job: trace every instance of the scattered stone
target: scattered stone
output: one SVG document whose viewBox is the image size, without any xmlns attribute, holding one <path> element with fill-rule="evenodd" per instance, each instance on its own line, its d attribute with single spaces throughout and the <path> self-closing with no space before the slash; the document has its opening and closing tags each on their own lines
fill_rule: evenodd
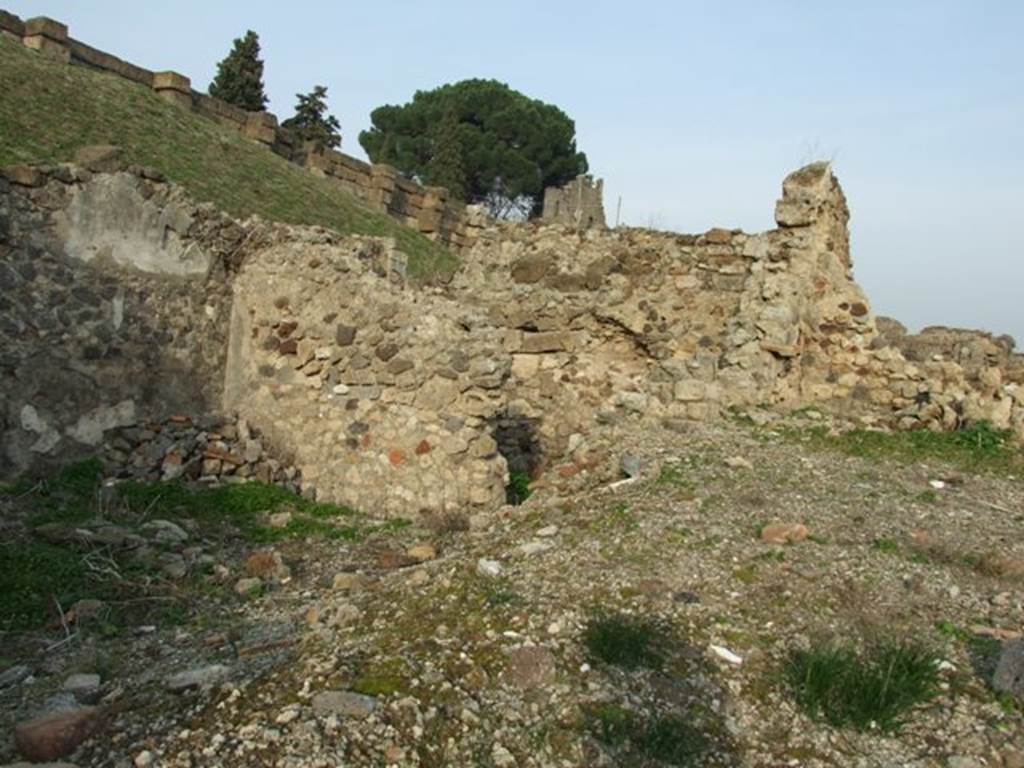
<svg viewBox="0 0 1024 768">
<path fill-rule="evenodd" d="M 742 658 L 727 648 L 719 645 L 711 644 L 709 647 L 712 653 L 717 657 L 730 664 L 736 665 L 740 665 L 744 662 Z"/>
<path fill-rule="evenodd" d="M 744 469 L 751 470 L 755 467 L 750 461 L 745 458 L 738 456 L 726 458 L 724 462 L 727 467 L 735 469 Z"/>
<path fill-rule="evenodd" d="M 245 571 L 248 576 L 270 581 L 284 582 L 291 578 L 290 568 L 284 562 L 279 552 L 273 549 L 264 549 L 252 553 L 246 560 Z"/>
<path fill-rule="evenodd" d="M 545 552 L 554 548 L 554 544 L 549 541 L 531 541 L 518 546 L 517 551 L 523 556 L 528 557 Z"/>
<path fill-rule="evenodd" d="M 417 564 L 419 561 L 405 553 L 400 551 L 389 549 L 381 550 L 377 555 L 377 564 L 380 569 L 385 570 L 395 570 L 408 567 Z"/>
<path fill-rule="evenodd" d="M 548 538 L 557 535 L 559 529 L 557 525 L 550 525 L 545 527 L 538 530 L 535 535 L 542 538 Z"/>
<path fill-rule="evenodd" d="M 430 575 L 425 569 L 417 569 L 408 578 L 407 583 L 411 586 L 416 587 L 426 585 L 430 580 Z"/>
<path fill-rule="evenodd" d="M 1024 638 L 1004 643 L 993 678 L 992 685 L 995 690 L 1007 693 L 1024 700 Z"/>
<path fill-rule="evenodd" d="M 42 762 L 55 760 L 70 754 L 83 742 L 94 734 L 99 728 L 102 722 L 102 712 L 98 707 L 85 706 L 50 713 L 19 724 L 15 727 L 15 743 L 22 755 L 33 762 Z"/>
<path fill-rule="evenodd" d="M 361 589 L 364 583 L 363 577 L 359 574 L 348 572 L 342 572 L 337 574 L 333 577 L 332 584 L 332 589 L 339 591 L 355 591 Z"/>
<path fill-rule="evenodd" d="M 418 562 L 425 562 L 431 560 L 436 559 L 437 555 L 437 551 L 434 545 L 428 543 L 424 543 L 409 548 L 406 554 L 414 560 Z"/>
<path fill-rule="evenodd" d="M 769 543 L 780 544 L 795 543 L 803 541 L 809 536 L 809 530 L 805 525 L 798 523 L 776 523 L 765 526 L 762 530 L 760 536 L 761 540 Z"/>
<path fill-rule="evenodd" d="M 133 762 L 136 768 L 147 768 L 153 765 L 155 758 L 152 752 L 148 750 L 145 750 L 136 755 Z"/>
<path fill-rule="evenodd" d="M 161 543 L 174 545 L 184 543 L 189 537 L 187 532 L 177 524 L 166 520 L 154 520 L 146 523 L 141 527 L 141 530 L 154 532 L 153 538 L 156 542 Z"/>
<path fill-rule="evenodd" d="M 293 517 L 291 512 L 287 511 L 275 512 L 269 516 L 268 521 L 270 527 L 279 529 L 287 527 L 291 522 Z"/>
<path fill-rule="evenodd" d="M 173 692 L 180 692 L 197 688 L 208 688 L 224 680 L 229 672 L 229 667 L 218 664 L 191 669 L 168 677 L 165 682 L 167 689 Z"/>
<path fill-rule="evenodd" d="M 477 574 L 483 576 L 491 578 L 495 578 L 499 577 L 503 574 L 504 570 L 499 562 L 481 557 L 477 562 L 476 569 Z"/>
<path fill-rule="evenodd" d="M 537 646 L 527 646 L 516 649 L 509 653 L 508 661 L 503 672 L 503 680 L 508 684 L 516 688 L 524 690 L 542 687 L 555 681 L 556 669 L 555 657 L 548 648 Z"/>
<path fill-rule="evenodd" d="M 4 670 L 0 675 L 0 689 L 21 683 L 31 676 L 31 670 L 28 666 L 22 665 L 15 665 Z"/>
<path fill-rule="evenodd" d="M 263 585 L 262 579 L 255 577 L 247 577 L 239 580 L 235 586 L 235 592 L 240 595 L 250 595 L 259 591 Z"/>
<path fill-rule="evenodd" d="M 338 715 L 358 719 L 363 719 L 369 716 L 376 707 L 376 698 L 348 691 L 341 691 L 331 690 L 318 693 L 312 698 L 312 707 L 315 714 L 322 716 Z"/>
<path fill-rule="evenodd" d="M 62 687 L 64 691 L 72 694 L 80 703 L 87 704 L 95 703 L 100 694 L 101 682 L 100 675 L 92 673 L 82 673 L 72 675 L 66 679 Z"/>
<path fill-rule="evenodd" d="M 645 471 L 647 464 L 644 460 L 639 457 L 629 454 L 624 454 L 620 459 L 620 470 L 625 477 L 632 478 L 640 477 Z"/>
<path fill-rule="evenodd" d="M 515 757 L 500 743 L 495 742 L 492 748 L 491 755 L 491 760 L 496 768 L 514 768 L 517 764 Z"/>
</svg>

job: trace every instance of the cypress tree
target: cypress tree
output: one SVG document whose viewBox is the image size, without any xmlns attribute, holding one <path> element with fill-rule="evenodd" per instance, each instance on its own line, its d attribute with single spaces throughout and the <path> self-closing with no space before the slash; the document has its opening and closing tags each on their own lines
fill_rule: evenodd
<svg viewBox="0 0 1024 768">
<path fill-rule="evenodd" d="M 466 178 L 462 158 L 462 145 L 459 133 L 459 124 L 454 110 L 449 108 L 444 113 L 434 132 L 433 143 L 433 152 L 427 167 L 427 176 L 431 185 L 446 187 L 454 199 L 465 200 L 466 192 Z"/>
<path fill-rule="evenodd" d="M 263 76 L 264 64 L 259 56 L 260 48 L 258 35 L 250 29 L 243 38 L 235 39 L 231 51 L 226 58 L 219 63 L 217 74 L 208 90 L 210 95 L 249 111 L 260 111 L 264 110 L 268 100 L 264 92 Z"/>
<path fill-rule="evenodd" d="M 313 142 L 318 149 L 335 148 L 341 144 L 340 123 L 334 116 L 327 114 L 326 94 L 327 88 L 318 84 L 309 94 L 297 94 L 298 101 L 295 110 L 295 115 L 282 123 L 282 127 L 291 130 L 299 140 Z"/>
</svg>

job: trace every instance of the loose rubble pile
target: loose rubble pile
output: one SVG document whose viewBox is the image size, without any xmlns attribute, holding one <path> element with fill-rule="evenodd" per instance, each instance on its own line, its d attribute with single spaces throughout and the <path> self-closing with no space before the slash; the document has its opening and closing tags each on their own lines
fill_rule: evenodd
<svg viewBox="0 0 1024 768">
<path fill-rule="evenodd" d="M 297 489 L 302 485 L 298 470 L 269 455 L 259 436 L 243 418 L 210 416 L 195 418 L 185 415 L 175 415 L 161 422 L 120 428 L 109 431 L 106 435 L 102 453 L 106 470 L 116 477 L 147 481 L 170 481 L 180 479 L 207 483 L 220 480 L 241 482 L 250 479 Z"/>
</svg>

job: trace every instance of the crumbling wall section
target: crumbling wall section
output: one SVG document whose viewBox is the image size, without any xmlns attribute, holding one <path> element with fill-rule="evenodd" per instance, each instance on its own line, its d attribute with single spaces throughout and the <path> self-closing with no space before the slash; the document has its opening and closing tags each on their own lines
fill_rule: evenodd
<svg viewBox="0 0 1024 768">
<path fill-rule="evenodd" d="M 550 187 L 545 190 L 541 218 L 544 222 L 584 229 L 594 227 L 603 229 L 606 225 L 603 198 L 603 180 L 594 180 L 590 175 L 581 175 L 561 187 Z"/>
<path fill-rule="evenodd" d="M 199 208 L 145 170 L 97 175 L 69 166 L 12 168 L 0 180 L 0 429 L 3 439 L 0 473 L 10 476 L 39 465 L 96 453 L 110 430 L 177 413 L 202 411 L 218 401 L 227 329 L 222 280 L 210 278 L 224 273 L 224 258 L 241 232 L 233 222 L 208 208 Z"/>
</svg>

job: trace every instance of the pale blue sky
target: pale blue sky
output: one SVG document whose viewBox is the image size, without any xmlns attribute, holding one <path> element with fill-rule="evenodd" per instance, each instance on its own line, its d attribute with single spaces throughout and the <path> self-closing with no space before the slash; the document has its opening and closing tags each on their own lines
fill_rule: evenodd
<svg viewBox="0 0 1024 768">
<path fill-rule="evenodd" d="M 289 116 L 295 94 L 321 82 L 329 87 L 331 109 L 343 123 L 343 150 L 362 157 L 356 138 L 376 105 L 408 101 L 415 90 L 468 77 L 493 77 L 562 108 L 577 122 L 579 145 L 588 154 L 593 172 L 605 178 L 609 219 L 622 196 L 622 222 L 695 232 L 720 224 L 754 231 L 772 227 L 772 208 L 784 174 L 809 160 L 831 157 L 851 204 L 854 269 L 878 313 L 891 314 L 914 328 L 929 324 L 960 325 L 1010 333 L 1024 343 L 1024 2 L 1009 1 L 767 2 L 633 2 L 522 0 L 518 2 L 378 0 L 356 2 L 146 2 L 119 0 L 0 0 L 0 5 L 21 16 L 50 15 L 69 24 L 72 36 L 148 68 L 180 70 L 203 90 L 235 37 L 252 27 L 261 35 L 271 107 L 281 118 Z"/>
</svg>

